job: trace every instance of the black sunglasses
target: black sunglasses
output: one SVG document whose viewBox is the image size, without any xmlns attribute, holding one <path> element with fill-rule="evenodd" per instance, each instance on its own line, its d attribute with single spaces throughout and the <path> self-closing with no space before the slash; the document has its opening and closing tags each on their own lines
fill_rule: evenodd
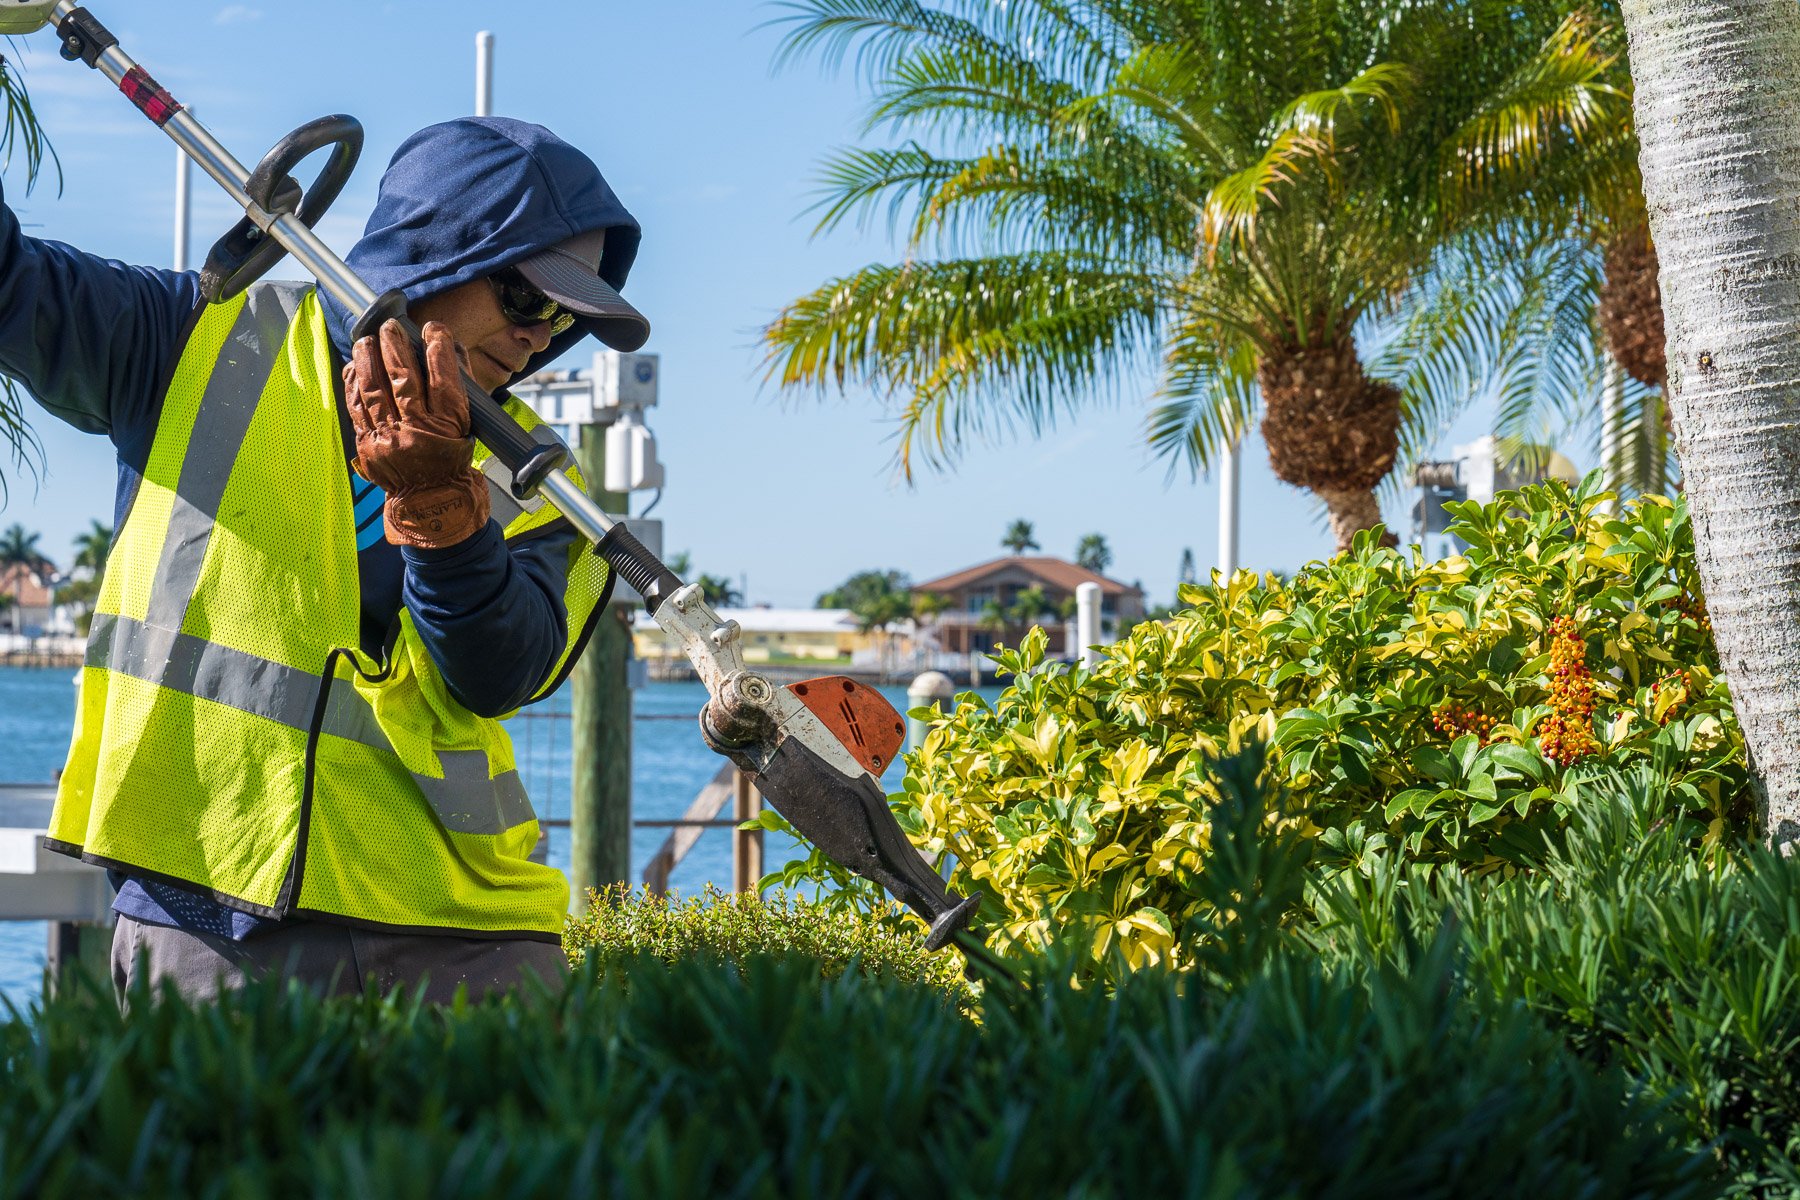
<svg viewBox="0 0 1800 1200">
<path fill-rule="evenodd" d="M 514 268 L 506 268 L 488 277 L 502 312 L 506 319 L 516 325 L 529 326 L 550 321 L 552 336 L 562 334 L 574 325 L 578 314 L 564 307 L 531 284 Z"/>
</svg>

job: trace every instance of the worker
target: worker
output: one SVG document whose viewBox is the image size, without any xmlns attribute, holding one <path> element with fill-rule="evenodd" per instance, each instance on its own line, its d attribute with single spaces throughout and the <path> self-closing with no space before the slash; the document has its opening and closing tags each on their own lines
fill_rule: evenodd
<svg viewBox="0 0 1800 1200">
<path fill-rule="evenodd" d="M 639 227 L 586 156 L 539 125 L 472 117 L 425 128 L 396 151 L 349 265 L 375 290 L 401 289 L 424 338 L 422 362 L 394 322 L 352 344 L 354 318 L 311 285 L 259 281 L 234 300 L 205 304 L 198 274 L 125 265 L 25 235 L 0 203 L 0 366 L 58 418 L 111 438 L 119 456 L 114 540 L 93 618 L 72 744 L 45 844 L 109 870 L 116 884 L 113 980 L 124 991 L 143 978 L 201 998 L 260 975 L 292 978 L 323 992 L 421 985 L 430 1000 L 506 989 L 533 975 L 554 982 L 566 968 L 558 940 L 569 898 L 564 875 L 532 859 L 540 832 L 498 717 L 549 694 L 568 673 L 611 590 L 607 567 L 554 509 L 513 500 L 506 470 L 473 442 L 459 366 L 541 437 L 548 433 L 504 388 L 589 336 L 628 351 L 648 337 L 647 320 L 619 295 L 639 245 Z"/>
</svg>

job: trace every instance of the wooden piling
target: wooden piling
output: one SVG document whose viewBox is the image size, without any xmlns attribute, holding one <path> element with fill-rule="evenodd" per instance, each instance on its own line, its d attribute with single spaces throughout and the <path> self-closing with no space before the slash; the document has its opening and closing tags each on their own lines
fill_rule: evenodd
<svg viewBox="0 0 1800 1200">
<path fill-rule="evenodd" d="M 570 874 L 572 907 L 579 912 L 585 907 L 586 890 L 628 880 L 630 871 L 632 707 L 627 668 L 631 651 L 630 606 L 616 603 L 601 613 L 586 649 L 571 673 L 571 763 Z M 608 512 L 624 512 L 625 497 L 599 490 L 604 479 L 604 428 L 596 424 L 583 427 L 577 459 L 591 495 Z"/>
</svg>

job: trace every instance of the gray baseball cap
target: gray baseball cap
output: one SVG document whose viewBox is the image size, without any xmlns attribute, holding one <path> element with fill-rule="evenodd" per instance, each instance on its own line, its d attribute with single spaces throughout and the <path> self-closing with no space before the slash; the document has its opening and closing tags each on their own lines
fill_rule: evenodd
<svg viewBox="0 0 1800 1200">
<path fill-rule="evenodd" d="M 611 348 L 631 352 L 642 346 L 650 334 L 650 322 L 598 274 L 606 239 L 605 228 L 581 234 L 513 264 L 525 279 L 559 304 L 589 319 L 583 323 L 597 339 Z"/>
</svg>

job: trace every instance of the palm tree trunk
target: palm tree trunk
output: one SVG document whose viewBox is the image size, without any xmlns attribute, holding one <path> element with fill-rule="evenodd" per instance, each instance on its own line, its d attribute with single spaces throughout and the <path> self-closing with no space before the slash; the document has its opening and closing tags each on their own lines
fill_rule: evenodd
<svg viewBox="0 0 1800 1200">
<path fill-rule="evenodd" d="M 1264 403 L 1262 430 L 1274 473 L 1283 481 L 1311 490 L 1326 503 L 1338 553 L 1349 549 L 1352 535 L 1382 522 L 1373 490 L 1394 466 L 1397 457 L 1401 393 L 1392 383 L 1370 379 L 1364 372 L 1352 338 L 1347 335 L 1337 341 L 1265 356 L 1259 367 L 1258 380 Z M 1391 533 L 1383 541 L 1397 544 Z"/>
<path fill-rule="evenodd" d="M 1597 314 L 1613 358 L 1636 380 L 1648 387 L 1663 388 L 1666 374 L 1666 336 L 1660 290 L 1658 256 L 1647 225 L 1635 224 L 1611 237 L 1604 249 L 1604 267 Z"/>
<path fill-rule="evenodd" d="M 1330 528 L 1339 553 L 1348 549 L 1355 534 L 1382 523 L 1382 516 L 1375 492 L 1370 489 L 1354 489 L 1338 490 L 1319 488 L 1314 491 L 1326 505 Z M 1384 532 L 1383 545 L 1398 545 L 1397 538 L 1390 532 Z"/>
<path fill-rule="evenodd" d="M 1623 6 L 1635 87 L 1635 117 L 1666 321 L 1668 389 L 1702 577 L 1718 646 L 1749 749 L 1770 842 L 1785 850 L 1800 842 L 1800 624 L 1800 367 L 1800 90 L 1800 8 L 1790 0 L 1625 0 Z"/>
</svg>

